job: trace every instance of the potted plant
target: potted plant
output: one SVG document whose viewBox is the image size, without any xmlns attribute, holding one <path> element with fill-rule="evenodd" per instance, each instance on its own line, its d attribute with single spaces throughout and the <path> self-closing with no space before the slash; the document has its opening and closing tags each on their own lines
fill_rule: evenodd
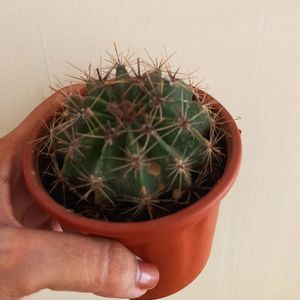
<svg viewBox="0 0 300 300">
<path fill-rule="evenodd" d="M 97 68 L 93 75 L 90 68 L 81 79 L 83 83 L 69 86 L 58 90 L 40 105 L 47 107 L 47 113 L 38 118 L 31 140 L 25 147 L 23 168 L 26 182 L 33 199 L 51 216 L 59 222 L 64 230 L 117 239 L 144 260 L 154 263 L 160 271 L 160 281 L 154 289 L 147 292 L 141 299 L 158 299 L 174 293 L 186 286 L 199 274 L 206 264 L 211 248 L 220 201 L 229 190 L 237 175 L 241 158 L 241 145 L 240 134 L 234 120 L 221 104 L 205 92 L 179 78 L 178 71 L 172 72 L 166 61 L 144 63 L 138 58 L 134 64 L 118 55 L 106 71 Z"/>
</svg>

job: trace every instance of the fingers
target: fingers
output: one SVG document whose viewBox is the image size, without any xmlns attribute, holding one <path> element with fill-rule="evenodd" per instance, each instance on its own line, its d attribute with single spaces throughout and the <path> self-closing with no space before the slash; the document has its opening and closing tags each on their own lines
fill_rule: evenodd
<svg viewBox="0 0 300 300">
<path fill-rule="evenodd" d="M 44 288 L 49 288 L 55 290 L 60 290 L 84 292 L 90 292 L 101 296 L 121 298 L 137 298 L 156 285 L 159 275 L 156 267 L 145 262 L 137 260 L 135 255 L 118 242 L 108 239 L 103 239 L 77 235 L 39 230 L 21 229 L 8 229 L 4 235 L 10 235 L 2 245 L 2 253 L 1 252 L 1 235 L 3 241 L 3 230 L 0 230 L 0 277 L 4 284 L 0 284 L 0 293 L 8 293 L 2 289 L 9 289 L 20 297 L 34 292 Z M 13 241 L 13 245 L 9 245 L 9 241 Z M 6 244 L 6 252 L 3 248 Z"/>
<path fill-rule="evenodd" d="M 49 223 L 49 216 L 44 213 L 33 201 L 27 189 L 22 171 L 22 153 L 18 151 L 18 147 L 7 140 L 2 140 L 0 143 L 0 218 L 0 224 L 18 227 L 37 228 L 46 228 L 47 223 Z"/>
</svg>

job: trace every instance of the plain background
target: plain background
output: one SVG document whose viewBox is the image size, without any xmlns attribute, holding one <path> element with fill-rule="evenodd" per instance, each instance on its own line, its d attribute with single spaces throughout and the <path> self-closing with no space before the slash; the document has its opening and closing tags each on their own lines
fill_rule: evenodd
<svg viewBox="0 0 300 300">
<path fill-rule="evenodd" d="M 300 145 L 300 0 L 242 0 L 214 1 L 210 0 L 194 1 L 146 1 L 142 0 L 104 1 L 57 0 L 45 1 L 0 1 L 0 136 L 8 133 L 37 105 L 51 93 L 49 87 L 59 80 L 68 83 L 64 73 L 79 75 L 65 61 L 70 61 L 84 69 L 90 62 L 97 66 L 101 54 L 105 56 L 105 50 L 113 51 L 113 41 L 125 52 L 129 47 L 144 57 L 144 47 L 154 56 L 177 51 L 172 61 L 173 66 L 182 66 L 182 70 L 191 71 L 198 68 L 194 75 L 203 80 L 202 87 L 222 102 L 235 117 L 241 116 L 238 124 L 242 131 L 244 149 L 242 166 L 238 180 L 222 204 L 211 257 L 205 270 L 188 288 L 166 299 L 261 300 L 300 300 L 300 165 L 299 161 Z M 62 299 L 85 300 L 100 299 L 96 296 L 71 293 L 55 293 L 46 290 L 33 296 L 34 300 Z"/>
</svg>

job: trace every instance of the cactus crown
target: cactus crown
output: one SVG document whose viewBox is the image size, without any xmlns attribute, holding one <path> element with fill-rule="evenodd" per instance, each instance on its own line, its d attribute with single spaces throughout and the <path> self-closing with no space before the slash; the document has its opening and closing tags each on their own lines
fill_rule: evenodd
<svg viewBox="0 0 300 300">
<path fill-rule="evenodd" d="M 218 113 L 213 111 L 210 106 L 196 88 L 178 77 L 178 71 L 172 72 L 167 61 L 147 63 L 138 58 L 133 62 L 123 57 L 116 50 L 117 55 L 107 70 L 97 68 L 93 76 L 90 68 L 82 79 L 86 85 L 86 94 L 79 93 L 67 94 L 62 110 L 55 115 L 40 148 L 40 161 L 48 162 L 41 174 L 44 184 L 54 199 L 71 209 L 88 217 L 117 221 L 135 221 L 156 218 L 178 210 L 198 199 L 204 194 L 210 184 L 214 184 L 222 161 L 222 150 L 219 142 L 223 135 L 219 127 Z"/>
</svg>

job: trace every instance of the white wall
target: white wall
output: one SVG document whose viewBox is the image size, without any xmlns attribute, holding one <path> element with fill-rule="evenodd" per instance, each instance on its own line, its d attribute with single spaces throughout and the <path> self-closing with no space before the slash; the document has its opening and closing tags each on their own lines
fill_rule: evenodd
<svg viewBox="0 0 300 300">
<path fill-rule="evenodd" d="M 122 0 L 99 1 L 68 0 L 24 1 L 0 0 L 0 135 L 4 135 L 17 125 L 42 99 L 51 93 L 48 86 L 54 84 L 56 76 L 63 81 L 65 73 L 75 73 L 64 61 L 68 60 L 84 68 L 91 62 L 97 64 L 100 56 L 106 49 L 113 50 L 113 41 L 117 42 L 119 48 L 126 50 L 130 47 L 142 55 L 145 47 L 155 56 L 165 52 L 164 47 L 171 53 L 174 49 L 178 53 L 172 61 L 174 65 L 182 65 L 184 70 L 200 68 L 195 74 L 204 80 L 203 86 L 229 109 L 233 115 L 243 117 L 238 123 L 243 132 L 244 155 L 240 175 L 234 187 L 222 204 L 212 255 L 205 271 L 191 286 L 167 299 L 260 300 L 300 300 L 300 137 L 299 131 L 300 99 L 300 0 L 233 0 L 223 1 L 201 0 L 170 1 Z M 35 300 L 54 299 L 99 299 L 93 296 L 45 291 L 33 296 Z"/>
</svg>

